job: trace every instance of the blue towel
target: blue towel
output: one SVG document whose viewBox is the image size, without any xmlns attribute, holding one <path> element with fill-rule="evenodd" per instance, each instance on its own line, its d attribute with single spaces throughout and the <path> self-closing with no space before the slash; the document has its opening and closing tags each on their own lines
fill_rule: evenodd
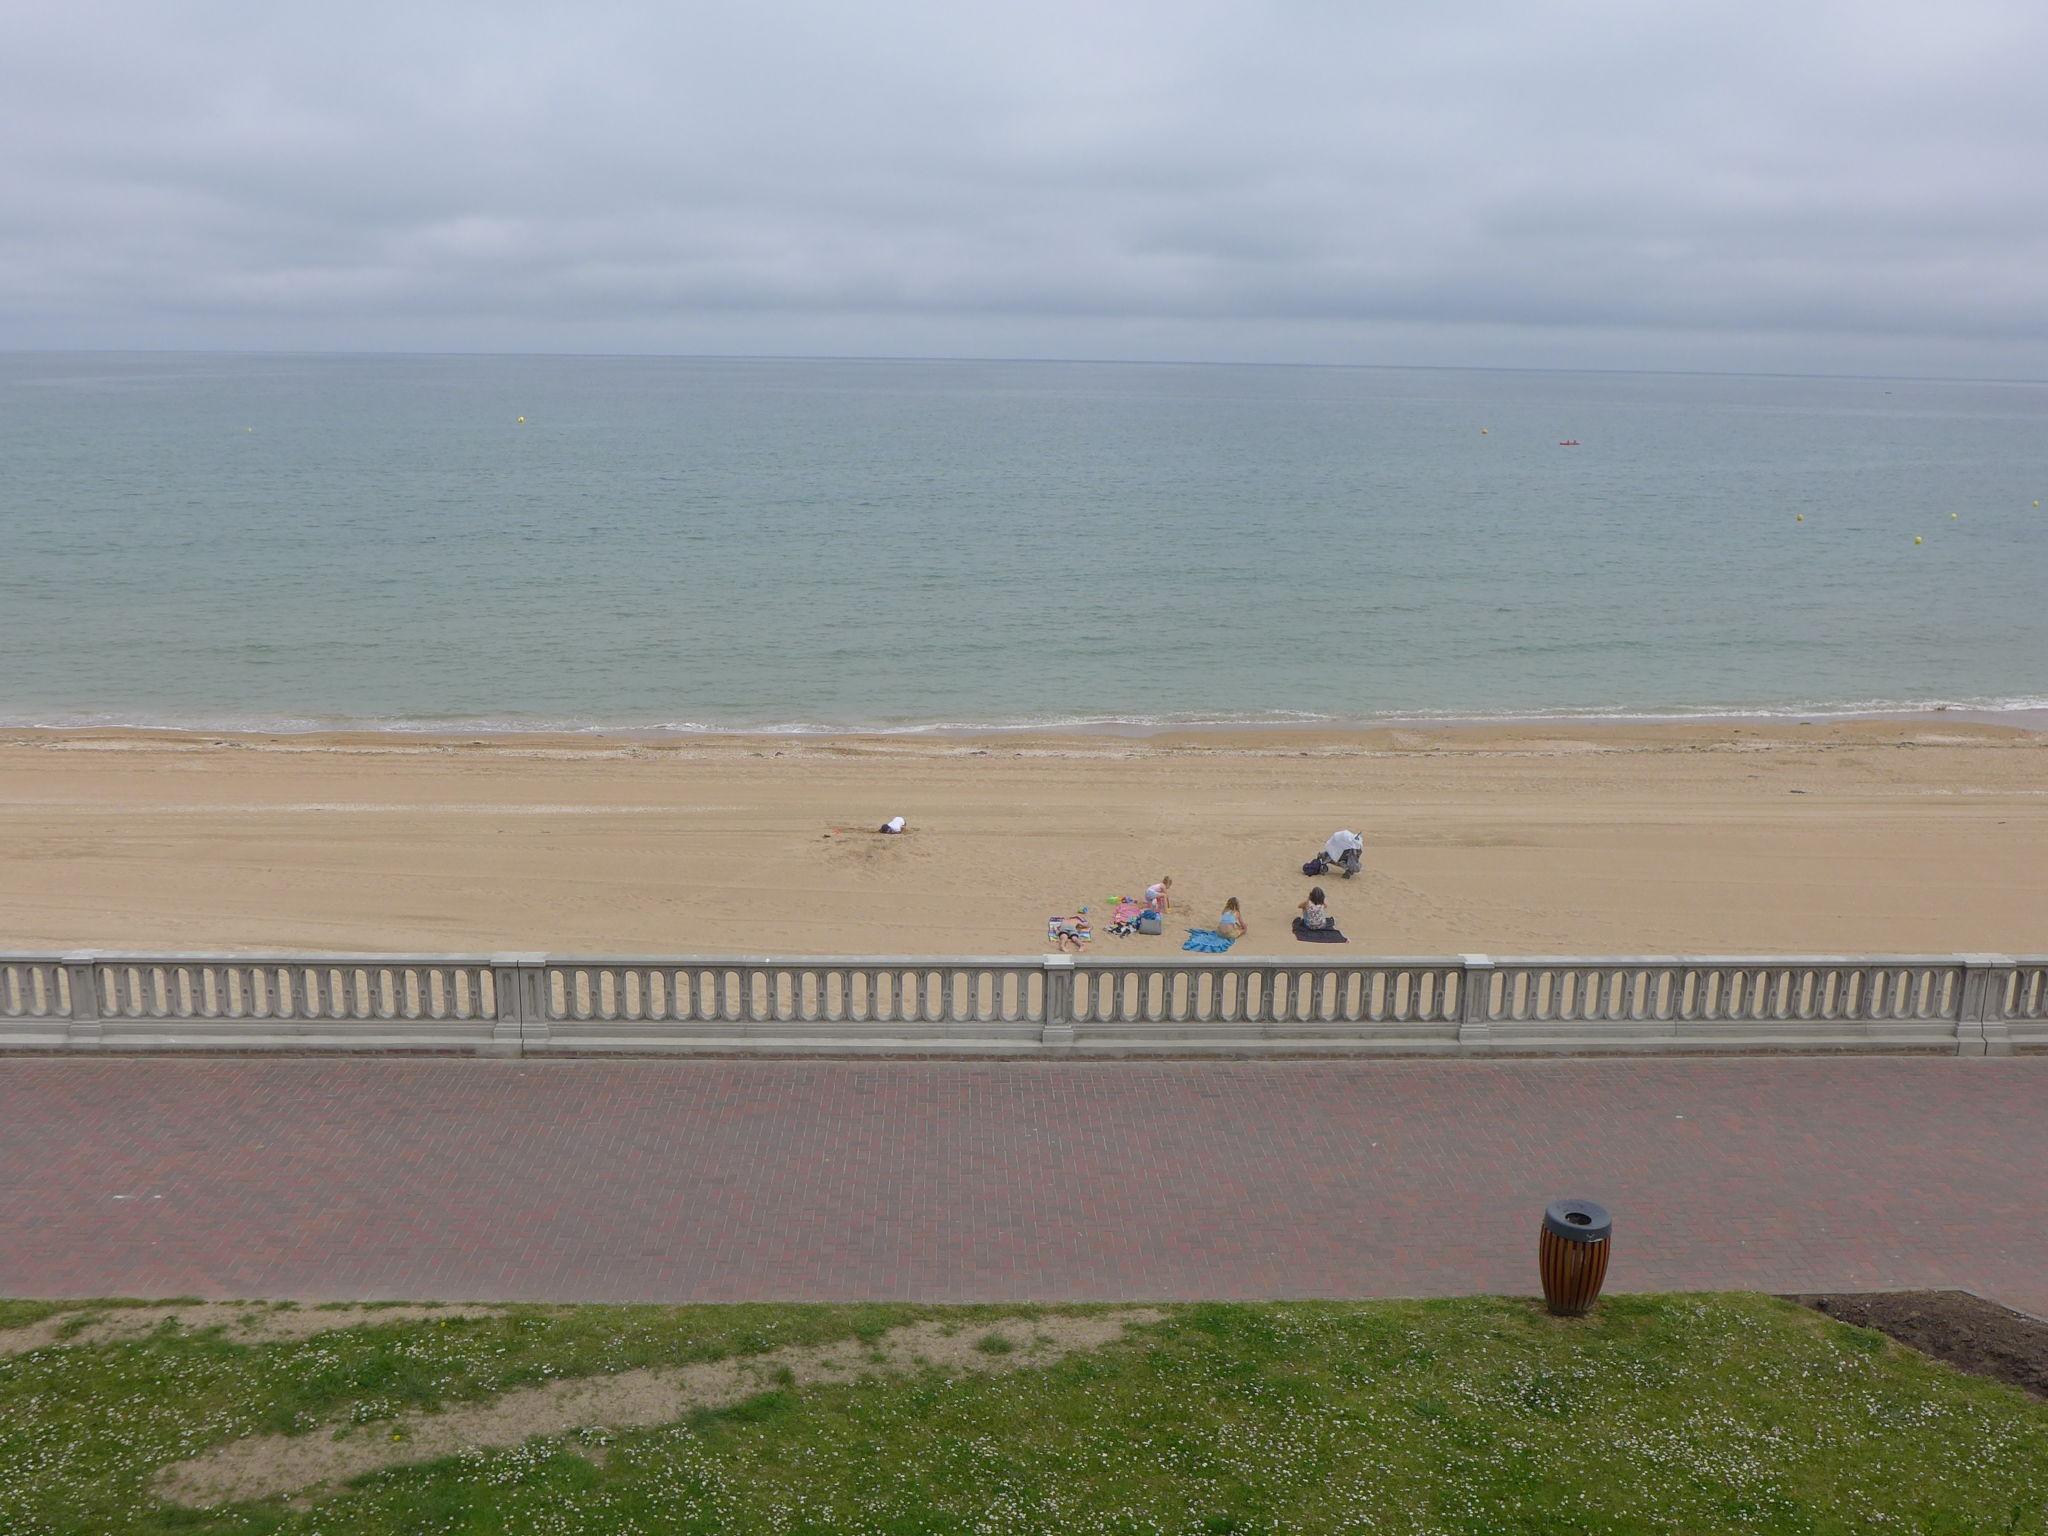
<svg viewBox="0 0 2048 1536">
<path fill-rule="evenodd" d="M 1213 930 L 1205 929 L 1190 929 L 1182 950 L 1206 953 L 1220 953 L 1228 950 L 1235 941 Z"/>
</svg>

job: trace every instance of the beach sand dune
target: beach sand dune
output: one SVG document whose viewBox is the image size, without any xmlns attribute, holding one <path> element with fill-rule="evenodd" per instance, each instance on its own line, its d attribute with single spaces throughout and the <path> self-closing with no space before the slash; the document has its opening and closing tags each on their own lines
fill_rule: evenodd
<svg viewBox="0 0 2048 1536">
<path fill-rule="evenodd" d="M 1570 726 L 1107 737 L 744 739 L 289 737 L 13 732 L 0 739 L 0 947 L 796 954 L 1039 954 L 1048 915 L 1108 905 L 1170 872 L 1178 905 L 1164 938 L 1096 939 L 1095 953 L 1165 954 L 1235 894 L 1254 929 L 1238 953 L 1292 952 L 1286 921 L 1306 888 L 1298 867 L 1338 825 L 1367 834 L 1365 874 L 1330 891 L 1354 954 L 2048 951 L 2048 737 L 2002 727 L 1931 720 L 1800 725 Z M 881 838 L 872 829 L 900 812 L 909 835 Z"/>
</svg>

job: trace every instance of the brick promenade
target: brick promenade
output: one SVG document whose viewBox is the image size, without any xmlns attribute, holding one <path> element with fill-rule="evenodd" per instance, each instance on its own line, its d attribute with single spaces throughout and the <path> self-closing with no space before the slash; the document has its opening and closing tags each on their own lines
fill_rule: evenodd
<svg viewBox="0 0 2048 1536">
<path fill-rule="evenodd" d="M 0 1060 L 0 1295 L 667 1300 L 906 1298 L 934 1300 L 1349 1296 L 1534 1289 L 1535 1222 L 1545 1197 L 1572 1192 L 1607 1201 L 1618 1217 L 1613 1287 L 1807 1289 L 1962 1286 L 2048 1314 L 2048 1060 L 1760 1058 L 1686 1061 L 1036 1064 L 100 1059 Z"/>
</svg>

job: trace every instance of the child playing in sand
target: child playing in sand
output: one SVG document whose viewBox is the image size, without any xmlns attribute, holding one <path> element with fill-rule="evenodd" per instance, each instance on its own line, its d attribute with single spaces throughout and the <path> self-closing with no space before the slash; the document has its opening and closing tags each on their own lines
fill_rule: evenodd
<svg viewBox="0 0 2048 1536">
<path fill-rule="evenodd" d="M 1162 876 L 1158 882 L 1147 887 L 1145 893 L 1145 905 L 1151 910 L 1164 915 L 1169 909 L 1172 880 L 1170 876 Z"/>
</svg>

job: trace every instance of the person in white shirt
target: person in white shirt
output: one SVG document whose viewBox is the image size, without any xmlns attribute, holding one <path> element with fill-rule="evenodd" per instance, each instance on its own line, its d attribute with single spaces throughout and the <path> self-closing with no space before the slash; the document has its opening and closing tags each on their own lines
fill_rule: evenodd
<svg viewBox="0 0 2048 1536">
<path fill-rule="evenodd" d="M 899 815 L 891 818 L 879 827 L 878 831 L 883 834 L 900 834 L 904 832 L 906 824 L 904 817 Z"/>
<path fill-rule="evenodd" d="M 1358 873 L 1362 863 L 1363 840 L 1360 834 L 1347 829 L 1335 832 L 1326 844 L 1323 857 L 1347 879 Z"/>
</svg>

